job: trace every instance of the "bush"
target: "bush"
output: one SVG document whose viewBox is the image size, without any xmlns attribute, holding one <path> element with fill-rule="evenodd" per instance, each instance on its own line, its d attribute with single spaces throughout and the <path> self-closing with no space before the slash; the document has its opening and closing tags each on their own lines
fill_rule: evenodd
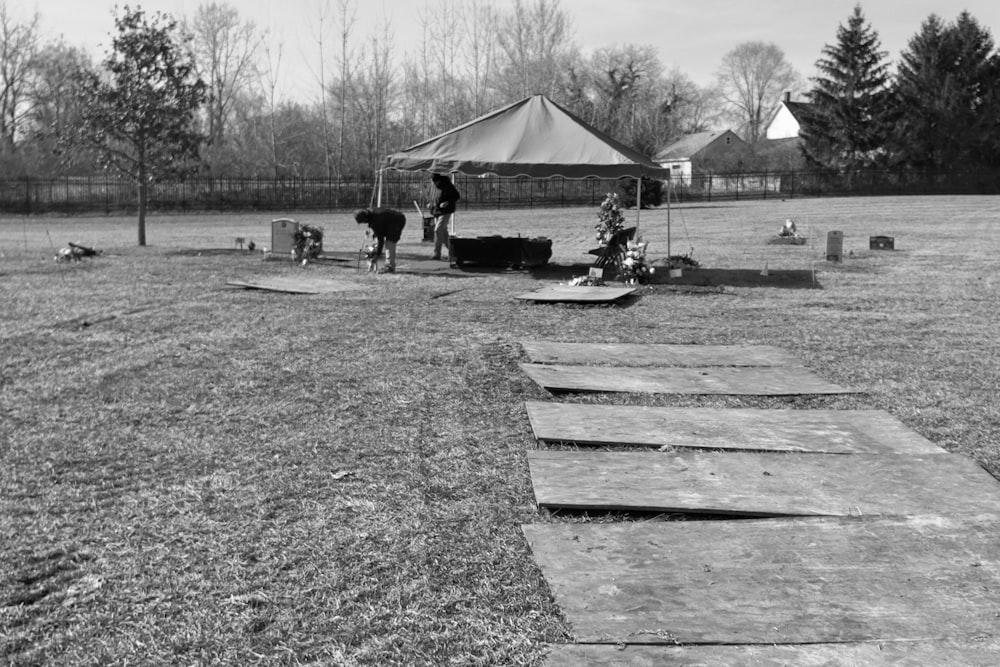
<svg viewBox="0 0 1000 667">
<path fill-rule="evenodd" d="M 644 209 L 661 205 L 663 200 L 663 182 L 657 179 L 645 178 L 642 179 L 642 208 Z M 634 207 L 636 203 L 636 199 L 637 179 L 623 179 L 622 190 L 624 195 L 623 199 L 624 207 L 629 208 Z"/>
</svg>

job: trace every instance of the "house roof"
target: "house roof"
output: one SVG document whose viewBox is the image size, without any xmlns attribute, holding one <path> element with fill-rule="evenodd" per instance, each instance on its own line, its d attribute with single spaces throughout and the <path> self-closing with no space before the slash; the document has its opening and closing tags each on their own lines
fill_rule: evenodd
<svg viewBox="0 0 1000 667">
<path fill-rule="evenodd" d="M 616 141 L 542 95 L 535 95 L 485 115 L 430 139 L 388 156 L 386 167 L 393 169 L 444 172 L 458 172 L 469 175 L 496 174 L 503 176 L 514 176 L 583 178 L 593 176 L 604 178 L 634 177 L 660 175 L 664 170 L 648 157 Z"/>
<path fill-rule="evenodd" d="M 661 149 L 655 156 L 655 160 L 661 163 L 671 161 L 688 159 L 692 157 L 726 135 L 730 135 L 742 144 L 743 140 L 730 130 L 719 130 L 688 134 Z"/>
<path fill-rule="evenodd" d="M 783 101 L 784 106 L 786 107 L 795 119 L 801 123 L 804 117 L 806 116 L 813 105 L 810 103 L 801 102 Z"/>
</svg>

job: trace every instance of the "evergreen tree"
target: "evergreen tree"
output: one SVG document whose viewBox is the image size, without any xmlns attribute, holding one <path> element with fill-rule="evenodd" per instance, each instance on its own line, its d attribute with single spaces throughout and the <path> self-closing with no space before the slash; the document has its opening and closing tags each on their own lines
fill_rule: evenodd
<svg viewBox="0 0 1000 667">
<path fill-rule="evenodd" d="M 996 130 L 997 98 L 992 85 L 996 75 L 996 54 L 991 55 L 994 44 L 989 32 L 965 11 L 954 24 L 946 25 L 934 14 L 922 24 L 920 32 L 910 40 L 907 50 L 902 53 L 895 89 L 898 118 L 893 144 L 898 162 L 911 167 L 950 169 L 976 166 L 993 160 Z"/>
<path fill-rule="evenodd" d="M 838 169 L 854 169 L 875 166 L 883 157 L 888 132 L 887 113 L 888 69 L 877 32 L 867 23 L 860 6 L 856 5 L 846 25 L 838 26 L 836 45 L 826 45 L 822 51 L 823 57 L 815 63 L 821 75 L 812 79 L 814 87 L 808 94 L 811 106 L 802 131 L 806 156 L 813 164 Z"/>
<path fill-rule="evenodd" d="M 983 129 L 983 135 L 976 160 L 978 164 L 996 169 L 1000 167 L 1000 86 L 992 85 L 987 87 L 984 98 Z M 991 81 L 1000 81 L 1000 53 L 996 53 L 990 58 L 986 72 L 986 80 Z"/>
</svg>

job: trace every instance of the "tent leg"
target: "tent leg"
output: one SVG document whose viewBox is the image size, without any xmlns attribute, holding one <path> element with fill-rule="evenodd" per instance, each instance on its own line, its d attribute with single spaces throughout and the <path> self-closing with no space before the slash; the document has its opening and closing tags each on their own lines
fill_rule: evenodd
<svg viewBox="0 0 1000 667">
<path fill-rule="evenodd" d="M 637 181 L 637 190 L 636 213 L 636 235 L 638 235 L 639 230 L 640 216 L 641 206 L 642 184 L 642 179 L 641 174 Z"/>
<path fill-rule="evenodd" d="M 452 213 L 449 225 L 449 237 L 456 234 L 457 225 L 456 220 L 458 207 L 456 202 L 455 209 Z M 454 184 L 455 181 L 455 174 L 459 172 L 450 172 L 449 176 Z M 449 257 L 451 252 L 449 248 Z"/>
</svg>

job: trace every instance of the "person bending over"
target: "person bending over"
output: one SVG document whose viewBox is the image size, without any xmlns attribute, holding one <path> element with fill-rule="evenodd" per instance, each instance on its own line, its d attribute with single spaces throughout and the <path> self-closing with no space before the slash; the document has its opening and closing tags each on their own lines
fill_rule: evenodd
<svg viewBox="0 0 1000 667">
<path fill-rule="evenodd" d="M 359 210 L 355 215 L 355 219 L 358 224 L 367 224 L 371 229 L 376 239 L 376 245 L 372 261 L 377 266 L 378 259 L 382 257 L 383 245 L 387 252 L 387 261 L 382 273 L 394 273 L 396 266 L 396 248 L 405 225 L 405 215 L 398 210 L 381 208 Z"/>
</svg>

